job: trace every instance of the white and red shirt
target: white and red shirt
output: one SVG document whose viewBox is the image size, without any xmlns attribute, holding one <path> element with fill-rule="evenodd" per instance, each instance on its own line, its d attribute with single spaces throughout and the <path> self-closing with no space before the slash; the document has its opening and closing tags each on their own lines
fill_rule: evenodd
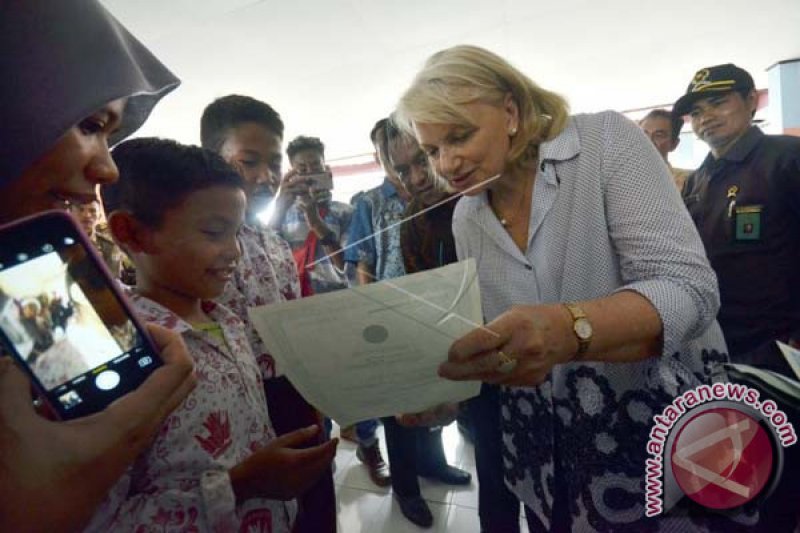
<svg viewBox="0 0 800 533">
<path fill-rule="evenodd" d="M 216 301 L 227 307 L 245 322 L 247 335 L 264 379 L 269 379 L 277 375 L 274 359 L 268 353 L 260 337 L 249 321 L 248 308 L 296 299 L 300 297 L 300 289 L 296 265 L 289 244 L 270 229 L 245 225 L 238 234 L 242 255 L 232 280 L 227 284 L 224 292 Z"/>
<path fill-rule="evenodd" d="M 90 524 L 88 531 L 134 531 L 138 533 L 169 531 L 259 532 L 290 533 L 296 512 L 296 503 L 255 497 L 237 505 L 228 473 L 229 469 L 240 463 L 275 437 L 268 414 L 261 373 L 252 354 L 242 321 L 223 306 L 210 302 L 203 302 L 203 310 L 220 327 L 223 339 L 203 328 L 194 327 L 156 302 L 133 294 L 130 299 L 143 321 L 155 323 L 181 334 L 195 365 L 198 385 L 166 420 L 151 447 L 141 455 L 115 487 Z"/>
</svg>

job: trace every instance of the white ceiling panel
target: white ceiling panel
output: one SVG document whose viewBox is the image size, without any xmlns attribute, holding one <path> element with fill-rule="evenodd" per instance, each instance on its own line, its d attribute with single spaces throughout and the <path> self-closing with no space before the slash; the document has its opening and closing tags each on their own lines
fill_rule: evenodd
<svg viewBox="0 0 800 533">
<path fill-rule="evenodd" d="M 751 71 L 759 87 L 766 87 L 766 68 L 780 60 L 800 57 L 800 0 L 672 0 L 664 3 L 647 0 L 563 0 L 547 2 L 536 0 L 297 0 L 290 2 L 245 0 L 103 0 L 105 4 L 183 80 L 183 85 L 159 105 L 139 135 L 159 135 L 195 143 L 199 141 L 199 118 L 204 106 L 218 96 L 235 92 L 265 100 L 279 111 L 287 124 L 287 140 L 299 134 L 317 135 L 326 143 L 329 160 L 369 152 L 368 134 L 374 121 L 387 114 L 426 56 L 446 46 L 467 43 L 488 47 L 512 61 L 541 85 L 566 95 L 576 113 L 610 108 L 622 110 L 673 102 L 682 92 L 697 67 L 732 61 Z"/>
</svg>

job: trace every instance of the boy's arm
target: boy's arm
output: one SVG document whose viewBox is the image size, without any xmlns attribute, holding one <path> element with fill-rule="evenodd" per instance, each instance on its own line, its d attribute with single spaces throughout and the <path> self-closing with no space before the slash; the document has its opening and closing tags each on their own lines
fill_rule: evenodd
<svg viewBox="0 0 800 533">
<path fill-rule="evenodd" d="M 266 498 L 280 500 L 289 500 L 301 495 L 314 484 L 330 465 L 335 456 L 338 439 L 333 439 L 320 445 L 309 448 L 298 449 L 292 448 L 312 439 L 320 429 L 317 425 L 305 428 L 288 433 L 270 441 L 268 445 L 256 451 L 244 461 L 229 470 L 230 481 L 237 503 L 252 498 Z"/>
<path fill-rule="evenodd" d="M 341 253 L 342 249 L 338 238 L 336 234 L 327 224 L 320 215 L 318 206 L 315 202 L 307 205 L 299 201 L 298 204 L 301 210 L 305 215 L 309 230 L 314 232 L 318 238 L 318 242 L 323 248 L 324 252 L 339 271 L 343 271 L 344 267 L 344 260 Z"/>
<path fill-rule="evenodd" d="M 320 429 L 313 426 L 274 439 L 239 464 L 226 471 L 223 466 L 194 474 L 186 473 L 186 480 L 178 489 L 173 482 L 163 489 L 158 479 L 147 480 L 147 472 L 132 470 L 131 477 L 137 478 L 144 486 L 127 498 L 129 484 L 125 479 L 113 490 L 105 505 L 97 512 L 87 530 L 91 532 L 120 531 L 155 531 L 164 529 L 186 531 L 240 531 L 255 526 L 248 522 L 264 516 L 263 509 L 269 510 L 271 515 L 269 530 L 284 531 L 292 524 L 280 525 L 284 515 L 284 502 L 296 498 L 314 484 L 330 465 L 335 455 L 337 441 L 333 440 L 314 448 L 293 449 L 313 436 Z"/>
<path fill-rule="evenodd" d="M 270 508 L 273 523 L 265 528 L 272 531 L 284 531 L 276 522 L 282 520 L 284 501 L 292 500 L 306 492 L 330 466 L 335 456 L 338 440 L 334 439 L 316 447 L 301 449 L 292 449 L 314 436 L 320 428 L 313 426 L 277 438 L 228 471 L 222 469 L 203 472 L 196 484 L 188 483 L 185 490 L 158 490 L 158 480 L 153 480 L 152 486 L 155 490 L 142 491 L 127 499 L 123 499 L 128 487 L 126 478 L 120 482 L 105 505 L 97 512 L 86 532 L 123 531 L 152 531 L 168 529 L 178 531 L 238 531 L 257 527 L 247 522 L 263 519 L 263 515 L 255 512 L 251 515 L 242 512 L 242 505 L 248 500 L 258 499 L 261 504 L 253 510 L 263 507 Z"/>
<path fill-rule="evenodd" d="M 277 190 L 274 199 L 274 210 L 270 219 L 267 223 L 268 227 L 279 232 L 284 222 L 288 209 L 294 202 L 297 195 L 304 191 L 302 184 L 296 184 L 295 179 L 298 174 L 296 170 L 292 169 L 284 175 Z"/>
</svg>

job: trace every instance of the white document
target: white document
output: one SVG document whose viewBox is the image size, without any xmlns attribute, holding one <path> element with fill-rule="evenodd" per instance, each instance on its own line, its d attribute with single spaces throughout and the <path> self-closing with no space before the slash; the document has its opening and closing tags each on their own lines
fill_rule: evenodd
<svg viewBox="0 0 800 533">
<path fill-rule="evenodd" d="M 447 357 L 448 350 L 453 341 L 483 324 L 478 281 L 474 259 L 394 279 L 297 300 L 249 309 L 251 320 L 277 365 L 308 402 L 343 426 L 367 419 L 421 411 L 442 403 L 464 400 L 479 394 L 480 382 L 454 382 L 437 377 L 437 368 Z"/>
<path fill-rule="evenodd" d="M 783 355 L 786 359 L 794 372 L 798 380 L 800 380 L 800 351 L 787 344 L 777 341 L 776 342 Z"/>
</svg>

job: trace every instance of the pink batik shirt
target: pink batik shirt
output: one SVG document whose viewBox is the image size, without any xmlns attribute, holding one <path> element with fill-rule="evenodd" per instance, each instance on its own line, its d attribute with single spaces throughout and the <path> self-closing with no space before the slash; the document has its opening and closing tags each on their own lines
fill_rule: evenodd
<svg viewBox="0 0 800 533">
<path fill-rule="evenodd" d="M 203 310 L 220 327 L 224 340 L 206 327 L 194 327 L 156 302 L 137 295 L 131 295 L 131 301 L 142 319 L 180 333 L 194 361 L 198 385 L 186 399 L 166 420 L 151 447 L 142 454 L 115 487 L 90 524 L 88 531 L 120 531 L 151 532 L 172 531 L 257 532 L 290 533 L 296 512 L 296 503 L 254 497 L 237 505 L 228 472 L 275 437 L 268 414 L 261 373 L 253 355 L 242 321 L 224 306 L 211 302 L 203 302 Z"/>
</svg>

